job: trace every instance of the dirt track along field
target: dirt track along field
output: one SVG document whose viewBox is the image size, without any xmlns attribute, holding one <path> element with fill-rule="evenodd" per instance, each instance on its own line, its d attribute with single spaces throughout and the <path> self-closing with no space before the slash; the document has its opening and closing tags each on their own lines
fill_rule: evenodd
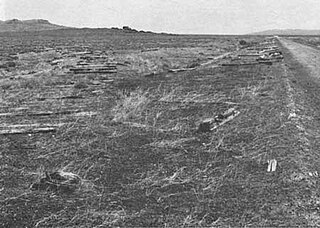
<svg viewBox="0 0 320 228">
<path fill-rule="evenodd" d="M 289 65 L 289 69 L 294 77 L 293 82 L 294 83 L 293 87 L 299 91 L 300 98 L 297 98 L 301 104 L 301 107 L 305 107 L 305 110 L 308 110 L 308 114 L 305 115 L 310 119 L 304 123 L 309 122 L 309 126 L 313 129 L 310 134 L 317 138 L 311 141 L 315 142 L 313 143 L 319 144 L 318 140 L 319 134 L 320 118 L 319 120 L 320 108 L 320 101 L 319 97 L 320 93 L 320 69 L 319 67 L 320 53 L 319 49 L 294 42 L 288 39 L 281 39 L 281 42 L 286 49 L 287 52 L 289 52 L 290 60 L 291 65 Z M 320 150 L 316 148 L 316 153 Z"/>
<path fill-rule="evenodd" d="M 11 34 L 2 35 L 0 82 L 1 93 L 0 108 L 0 225 L 6 227 L 146 227 L 287 226 L 314 226 L 320 223 L 320 218 L 317 214 L 320 200 L 318 179 L 319 167 L 319 102 L 316 98 L 317 90 L 316 79 L 303 61 L 308 59 L 303 48 L 289 40 L 278 40 L 272 37 L 200 36 L 104 33 L 101 29 L 94 32 L 66 30 L 58 34 L 54 32 L 45 32 L 40 35 L 30 33 L 26 36 Z M 317 51 L 309 51 L 318 58 Z"/>
<path fill-rule="evenodd" d="M 320 58 L 320 50 L 312 47 L 308 46 L 292 41 L 288 39 L 281 38 L 281 41 L 284 46 L 290 50 L 290 51 L 299 62 L 310 70 L 311 76 L 319 80 L 320 82 L 320 68 L 319 64 Z"/>
</svg>

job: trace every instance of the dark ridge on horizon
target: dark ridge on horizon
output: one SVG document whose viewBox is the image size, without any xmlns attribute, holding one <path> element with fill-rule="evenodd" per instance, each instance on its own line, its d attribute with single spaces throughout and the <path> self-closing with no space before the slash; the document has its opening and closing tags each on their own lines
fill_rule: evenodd
<svg viewBox="0 0 320 228">
<path fill-rule="evenodd" d="M 11 20 L 6 20 L 4 21 L 0 20 L 0 33 L 21 32 L 37 32 L 41 31 L 60 30 L 107 30 L 111 32 L 112 33 L 119 33 L 117 32 L 126 33 L 131 33 L 154 34 L 162 34 L 173 35 L 175 34 L 167 33 L 157 33 L 150 31 L 138 30 L 131 28 L 128 26 L 124 26 L 121 28 L 114 27 L 110 28 L 104 28 L 106 27 L 101 28 L 81 27 L 83 28 L 73 27 L 69 27 L 61 25 L 54 24 L 44 19 L 32 19 L 28 20 L 10 19 Z"/>
<path fill-rule="evenodd" d="M 53 30 L 69 28 L 69 27 L 53 24 L 48 21 L 49 20 L 39 19 L 23 20 L 13 19 L 12 19 L 4 21 L 0 21 L 0 32 L 17 32 L 34 31 L 38 31 Z"/>
</svg>

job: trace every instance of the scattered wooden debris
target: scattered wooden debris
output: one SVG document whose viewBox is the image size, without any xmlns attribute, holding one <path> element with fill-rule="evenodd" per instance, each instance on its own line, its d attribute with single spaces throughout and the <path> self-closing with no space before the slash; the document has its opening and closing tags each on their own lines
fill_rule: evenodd
<svg viewBox="0 0 320 228">
<path fill-rule="evenodd" d="M 240 54 L 237 56 L 242 57 L 259 57 L 260 55 L 255 53 L 253 54 L 247 53 L 249 54 Z"/>
<path fill-rule="evenodd" d="M 48 111 L 33 113 L 27 113 L 28 116 L 43 116 L 58 115 L 62 115 L 73 114 L 81 111 L 77 110 L 66 110 L 64 111 L 58 111 L 56 112 L 52 111 Z"/>
<path fill-rule="evenodd" d="M 115 81 L 113 79 L 105 78 L 100 78 L 100 79 L 104 84 L 107 83 L 112 83 Z M 123 79 L 121 78 L 119 77 L 119 79 Z"/>
<path fill-rule="evenodd" d="M 25 124 L 7 125 L 9 124 L 4 125 L 0 125 L 0 135 L 4 135 L 23 134 L 27 134 L 46 133 L 53 132 L 57 131 L 58 128 L 63 126 L 65 124 L 61 123 L 58 123 L 60 124 Z"/>
<path fill-rule="evenodd" d="M 15 111 L 25 111 L 31 109 L 28 107 L 18 107 L 13 109 Z"/>
<path fill-rule="evenodd" d="M 97 115 L 99 113 L 95 112 L 89 111 L 87 112 L 82 112 L 76 113 L 73 115 L 79 117 L 86 116 L 91 116 L 89 117 Z"/>
<path fill-rule="evenodd" d="M 77 110 L 66 110 L 64 111 L 48 111 L 36 112 L 30 113 L 26 112 L 24 113 L 0 113 L 0 118 L 3 117 L 9 117 L 26 116 L 43 116 L 60 115 L 66 115 L 78 113 L 83 111 Z"/>
<path fill-rule="evenodd" d="M 45 172 L 45 176 L 41 178 L 36 182 L 32 184 L 30 188 L 33 190 L 46 191 L 51 191 L 65 193 L 71 193 L 78 189 L 80 186 L 82 181 L 80 177 L 76 174 L 69 172 L 60 171 L 56 171 L 51 173 Z"/>
<path fill-rule="evenodd" d="M 193 67 L 191 68 L 185 68 L 173 69 L 169 69 L 168 72 L 172 73 L 176 73 L 186 71 L 195 70 L 196 68 L 197 67 Z"/>
<path fill-rule="evenodd" d="M 97 95 L 105 93 L 104 92 L 104 90 L 95 90 L 90 93 Z"/>
<path fill-rule="evenodd" d="M 116 65 L 121 66 L 126 66 L 130 65 L 130 63 L 126 61 L 123 63 L 117 62 Z"/>
<path fill-rule="evenodd" d="M 176 73 L 186 71 L 186 68 L 181 68 L 179 69 L 169 69 L 168 72 L 172 73 Z"/>
<path fill-rule="evenodd" d="M 261 51 L 259 56 L 256 60 L 260 62 L 267 61 L 272 61 L 277 62 L 282 60 L 283 58 L 282 52 L 276 49 L 270 48 L 272 49 L 266 49 Z"/>
<path fill-rule="evenodd" d="M 277 160 L 273 159 L 269 160 L 268 161 L 268 167 L 267 172 L 275 172 L 277 167 Z"/>
<path fill-rule="evenodd" d="M 144 49 L 140 51 L 142 52 L 148 52 L 157 51 L 160 49 L 158 48 L 152 48 L 148 49 Z"/>
<path fill-rule="evenodd" d="M 77 74 L 109 74 L 117 73 L 117 72 L 116 68 L 110 67 L 95 67 L 91 68 L 87 67 L 82 67 L 80 68 L 71 68 L 69 69 L 72 73 Z"/>
<path fill-rule="evenodd" d="M 313 171 L 315 172 L 308 172 L 308 175 L 311 177 L 318 177 L 319 175 L 317 171 Z"/>
<path fill-rule="evenodd" d="M 77 67 L 73 67 L 69 69 L 69 71 L 75 74 L 91 74 L 89 73 L 96 74 L 104 74 L 117 73 L 117 63 L 111 62 L 107 62 L 109 57 L 105 56 L 101 56 L 87 55 L 85 56 L 81 56 L 80 59 L 82 60 L 77 63 Z"/>
<path fill-rule="evenodd" d="M 271 65 L 274 63 L 271 61 L 259 61 L 259 64 Z"/>
<path fill-rule="evenodd" d="M 204 120 L 200 123 L 198 128 L 197 131 L 198 133 L 209 132 L 213 131 L 214 130 L 220 126 L 230 121 L 240 114 L 240 112 L 236 110 L 234 109 L 236 108 L 230 108 L 222 114 L 220 114 L 216 116 L 213 118 L 209 118 Z"/>
<path fill-rule="evenodd" d="M 0 129 L 3 128 L 24 128 L 41 127 L 60 127 L 64 125 L 63 123 L 51 124 L 45 124 L 36 123 L 32 124 L 2 124 L 0 125 Z"/>
<path fill-rule="evenodd" d="M 159 73 L 155 72 L 150 73 L 146 74 L 143 76 L 148 78 L 149 77 L 153 77 L 159 75 Z"/>
<path fill-rule="evenodd" d="M 52 61 L 51 60 L 51 65 L 54 66 L 58 65 L 58 64 L 63 62 L 65 60 L 61 59 L 56 59 Z"/>
<path fill-rule="evenodd" d="M 223 63 L 220 65 L 225 66 L 242 66 L 253 65 L 257 65 L 260 63 L 256 62 L 245 62 L 243 63 Z"/>
<path fill-rule="evenodd" d="M 92 80 L 94 81 L 90 81 L 91 86 L 92 85 L 96 85 L 95 86 L 101 85 L 101 82 L 97 80 Z"/>
<path fill-rule="evenodd" d="M 53 97 L 39 97 L 36 99 L 40 101 L 52 99 L 53 100 L 58 100 L 62 99 L 60 100 L 67 99 L 84 99 L 84 97 L 82 96 L 71 95 L 69 96 Z"/>
<path fill-rule="evenodd" d="M 43 127 L 43 128 L 25 129 L 16 129 L 0 130 L 0 135 L 6 135 L 23 134 L 30 134 L 43 133 L 56 132 L 57 129 L 56 128 L 48 127 Z"/>
</svg>

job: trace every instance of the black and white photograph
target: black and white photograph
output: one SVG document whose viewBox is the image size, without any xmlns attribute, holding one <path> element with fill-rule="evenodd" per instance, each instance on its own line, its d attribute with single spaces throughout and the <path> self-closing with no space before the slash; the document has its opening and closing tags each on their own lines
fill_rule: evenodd
<svg viewBox="0 0 320 228">
<path fill-rule="evenodd" d="M 149 228 L 204 227 L 320 227 L 320 0 L 0 0 L 0 228 L 75 228 L 144 227 Z"/>
</svg>

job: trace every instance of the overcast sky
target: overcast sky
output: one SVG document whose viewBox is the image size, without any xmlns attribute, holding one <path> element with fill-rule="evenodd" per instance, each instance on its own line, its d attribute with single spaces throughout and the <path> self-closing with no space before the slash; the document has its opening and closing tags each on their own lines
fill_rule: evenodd
<svg viewBox="0 0 320 228">
<path fill-rule="evenodd" d="M 34 19 L 39 18 L 46 19 L 53 23 L 69 26 L 80 27 L 121 27 L 125 25 L 141 30 L 150 30 L 158 32 L 208 34 L 242 34 L 269 29 L 288 29 L 292 28 L 315 29 L 320 29 L 320 0 L 0 0 L 0 20 L 6 20 L 15 18 L 20 19 Z"/>
</svg>

